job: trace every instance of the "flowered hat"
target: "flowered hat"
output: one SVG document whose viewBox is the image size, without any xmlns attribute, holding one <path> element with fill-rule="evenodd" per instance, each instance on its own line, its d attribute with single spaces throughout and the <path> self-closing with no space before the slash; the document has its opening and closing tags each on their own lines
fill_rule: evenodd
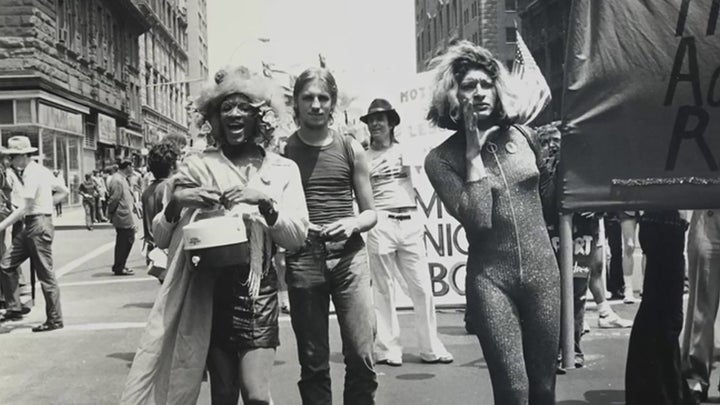
<svg viewBox="0 0 720 405">
<path fill-rule="evenodd" d="M 273 132 L 280 123 L 288 119 L 289 111 L 285 103 L 285 98 L 281 87 L 269 78 L 251 72 L 246 68 L 241 66 L 232 68 L 221 69 L 215 74 L 214 83 L 208 84 L 194 101 L 195 111 L 195 124 L 203 132 L 210 132 L 219 130 L 219 106 L 225 98 L 233 94 L 243 94 L 251 100 L 251 105 L 258 110 L 260 138 L 256 140 L 266 145 L 271 141 Z"/>
</svg>

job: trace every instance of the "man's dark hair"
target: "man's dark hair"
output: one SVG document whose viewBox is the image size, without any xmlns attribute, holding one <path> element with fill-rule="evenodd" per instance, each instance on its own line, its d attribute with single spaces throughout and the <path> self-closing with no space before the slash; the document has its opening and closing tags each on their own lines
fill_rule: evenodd
<svg viewBox="0 0 720 405">
<path fill-rule="evenodd" d="M 90 173 L 86 173 L 85 176 L 85 180 L 89 181 L 90 179 L 91 181 L 92 175 L 91 173 Z"/>
<path fill-rule="evenodd" d="M 118 166 L 119 170 L 124 170 L 130 166 L 132 166 L 132 162 L 128 160 L 123 160 L 119 162 Z"/>
<path fill-rule="evenodd" d="M 169 176 L 181 152 L 175 142 L 170 141 L 166 142 L 164 141 L 152 147 L 148 155 L 148 170 L 153 173 L 155 179 L 163 179 Z"/>
</svg>

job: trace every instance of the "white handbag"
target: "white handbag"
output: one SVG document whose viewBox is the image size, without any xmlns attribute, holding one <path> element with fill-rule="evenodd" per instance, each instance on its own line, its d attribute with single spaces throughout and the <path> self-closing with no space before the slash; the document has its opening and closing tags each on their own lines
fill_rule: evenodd
<svg viewBox="0 0 720 405">
<path fill-rule="evenodd" d="M 233 266 L 250 264 L 250 257 L 247 230 L 243 218 L 236 215 L 230 215 L 224 210 L 211 213 L 202 213 L 216 216 L 196 220 L 200 210 L 196 210 L 191 217 L 190 223 L 184 226 L 183 233 L 184 250 L 190 253 L 192 262 L 196 268 L 219 268 Z"/>
</svg>

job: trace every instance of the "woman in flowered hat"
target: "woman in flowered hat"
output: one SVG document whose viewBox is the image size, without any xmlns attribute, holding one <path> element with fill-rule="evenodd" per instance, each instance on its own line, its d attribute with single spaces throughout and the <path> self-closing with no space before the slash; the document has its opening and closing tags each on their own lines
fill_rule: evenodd
<svg viewBox="0 0 720 405">
<path fill-rule="evenodd" d="M 177 174 L 170 179 L 168 187 L 169 200 L 164 211 L 154 220 L 155 242 L 161 247 L 169 240 L 168 272 L 150 316 L 148 325 L 133 363 L 121 403 L 183 404 L 196 402 L 206 364 L 210 375 L 212 403 L 235 404 L 241 394 L 244 404 L 270 404 L 269 379 L 278 344 L 278 321 L 277 276 L 271 259 L 277 245 L 290 250 L 299 248 L 304 242 L 308 226 L 308 216 L 299 171 L 295 164 L 267 149 L 277 123 L 285 115 L 284 96 L 270 79 L 250 73 L 245 67 L 217 72 L 214 84 L 206 88 L 195 102 L 202 121 L 209 123 L 215 146 L 185 159 Z M 197 210 L 203 215 L 242 216 L 248 231 L 249 249 L 238 250 L 236 257 L 243 263 L 218 267 L 209 256 L 198 261 L 183 250 L 183 226 L 192 220 Z"/>
</svg>

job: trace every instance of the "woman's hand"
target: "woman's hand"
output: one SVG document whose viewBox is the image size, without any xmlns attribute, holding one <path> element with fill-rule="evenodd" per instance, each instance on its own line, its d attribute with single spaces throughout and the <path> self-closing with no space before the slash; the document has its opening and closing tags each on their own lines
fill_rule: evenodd
<svg viewBox="0 0 720 405">
<path fill-rule="evenodd" d="M 245 187 L 233 186 L 233 187 L 225 191 L 222 195 L 221 199 L 223 204 L 228 208 L 240 203 L 243 203 L 251 205 L 258 205 L 262 201 L 270 201 L 269 196 L 262 192 L 254 189 Z"/>
<path fill-rule="evenodd" d="M 321 236 L 331 241 L 338 241 L 350 238 L 355 233 L 359 231 L 359 225 L 357 219 L 354 217 L 347 217 L 339 220 L 325 226 L 321 232 Z"/>
<path fill-rule="evenodd" d="M 220 204 L 220 200 L 221 194 L 219 190 L 211 188 L 199 187 L 193 187 L 191 188 L 184 188 L 178 189 L 173 193 L 173 198 L 178 205 L 182 207 L 208 209 L 214 208 Z"/>
<path fill-rule="evenodd" d="M 464 125 L 466 140 L 466 156 L 467 160 L 471 160 L 480 154 L 482 148 L 490 137 L 500 130 L 499 126 L 494 125 L 483 131 L 479 130 L 477 126 L 477 118 L 473 110 L 473 106 L 471 102 L 467 101 L 462 104 L 463 112 Z"/>
</svg>

